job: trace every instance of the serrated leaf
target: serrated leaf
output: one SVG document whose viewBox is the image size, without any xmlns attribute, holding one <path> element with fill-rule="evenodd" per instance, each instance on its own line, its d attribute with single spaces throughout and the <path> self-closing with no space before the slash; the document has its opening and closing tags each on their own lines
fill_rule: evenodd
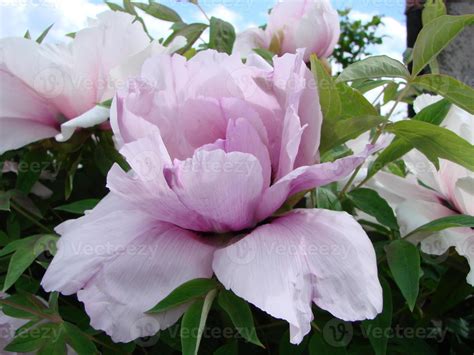
<svg viewBox="0 0 474 355">
<path fill-rule="evenodd" d="M 82 200 L 74 202 L 70 204 L 64 205 L 54 208 L 54 210 L 68 212 L 74 214 L 82 215 L 85 211 L 93 209 L 98 203 L 101 200 L 95 199 L 84 199 L 86 200 Z"/>
<path fill-rule="evenodd" d="M 197 298 L 203 297 L 208 294 L 212 290 L 218 288 L 218 283 L 213 279 L 203 278 L 191 280 L 178 287 L 174 290 L 154 307 L 146 313 L 158 313 L 166 311 L 194 300 Z"/>
<path fill-rule="evenodd" d="M 220 290 L 218 297 L 218 304 L 226 311 L 240 335 L 247 341 L 263 348 L 265 348 L 258 337 L 254 324 L 252 313 L 248 303 L 230 291 L 224 290 Z"/>
<path fill-rule="evenodd" d="M 344 69 L 344 70 L 339 76 L 336 81 L 339 82 L 343 82 L 367 79 L 374 79 L 386 77 L 395 78 L 409 78 L 410 74 L 404 65 L 404 64 L 394 59 L 384 55 L 372 56 L 350 65 Z"/>
<path fill-rule="evenodd" d="M 474 172 L 474 146 L 448 129 L 442 128 L 432 124 L 420 121 L 411 120 L 409 121 L 401 121 L 387 127 L 386 130 L 394 134 L 401 139 L 409 143 L 425 155 L 431 161 L 437 166 L 437 162 L 438 158 L 445 159 L 461 165 Z"/>
<path fill-rule="evenodd" d="M 413 62 L 412 77 L 416 76 L 464 29 L 464 27 L 474 23 L 474 15 L 463 15 L 459 16 L 443 15 L 432 20 L 424 26 L 418 35 L 413 51 Z"/>
<path fill-rule="evenodd" d="M 474 228 L 474 216 L 466 215 L 453 215 L 434 220 L 421 226 L 410 232 L 406 237 L 408 237 L 418 233 L 436 232 L 451 228 L 461 227 Z"/>
<path fill-rule="evenodd" d="M 375 191 L 370 189 L 364 188 L 360 188 L 350 192 L 348 196 L 353 202 L 357 208 L 366 213 L 376 218 L 377 221 L 383 225 L 388 227 L 393 230 L 400 230 L 394 213 L 392 209 L 386 201 Z"/>
<path fill-rule="evenodd" d="M 192 304 L 185 313 L 182 319 L 180 333 L 181 337 L 182 351 L 182 355 L 197 355 L 198 353 L 200 343 L 210 309 L 218 291 L 212 290 L 206 295 L 205 299 L 199 300 Z"/>
<path fill-rule="evenodd" d="M 421 275 L 420 258 L 419 252 L 416 246 L 404 240 L 396 240 L 388 245 L 386 248 L 387 261 L 394 279 L 402 294 L 406 300 L 411 311 L 413 311 L 419 292 L 419 280 Z"/>
<path fill-rule="evenodd" d="M 437 93 L 468 112 L 474 115 L 474 89 L 450 76 L 439 74 L 429 74 L 420 76 L 413 80 L 412 84 L 421 88 Z"/>
<path fill-rule="evenodd" d="M 211 16 L 210 23 L 210 27 L 209 48 L 214 49 L 220 52 L 231 54 L 236 37 L 235 29 L 234 29 L 233 25 L 228 22 L 222 20 Z"/>
</svg>

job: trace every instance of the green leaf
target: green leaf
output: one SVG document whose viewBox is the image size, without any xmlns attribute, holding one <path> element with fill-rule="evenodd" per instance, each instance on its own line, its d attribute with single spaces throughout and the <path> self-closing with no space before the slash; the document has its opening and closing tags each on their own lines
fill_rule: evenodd
<svg viewBox="0 0 474 355">
<path fill-rule="evenodd" d="M 336 86 L 340 98 L 344 98 L 341 101 L 341 105 L 342 109 L 341 114 L 341 118 L 351 118 L 365 116 L 377 116 L 378 112 L 370 102 L 357 90 L 349 86 L 345 83 L 337 83 Z"/>
<path fill-rule="evenodd" d="M 69 345 L 79 354 L 77 355 L 82 355 L 97 354 L 98 352 L 96 347 L 93 341 L 83 332 L 76 326 L 68 322 L 64 322 L 63 326 L 65 330 L 66 340 Z"/>
<path fill-rule="evenodd" d="M 12 196 L 12 192 L 10 191 L 0 191 L 0 211 L 10 211 L 10 201 Z"/>
<path fill-rule="evenodd" d="M 204 278 L 200 278 L 189 281 L 178 287 L 174 290 L 154 307 L 146 313 L 158 313 L 166 311 L 194 300 L 197 298 L 203 297 L 211 291 L 219 286 L 217 282 L 213 279 Z"/>
<path fill-rule="evenodd" d="M 10 288 L 42 252 L 48 250 L 54 253 L 55 251 L 55 244 L 58 237 L 53 235 L 37 235 L 15 241 L 11 243 L 1 251 L 1 255 L 4 255 L 5 251 L 10 252 L 14 252 L 10 260 L 10 261 L 3 289 L 5 291 Z"/>
<path fill-rule="evenodd" d="M 318 208 L 331 210 L 338 211 L 343 211 L 342 207 L 338 197 L 332 190 L 326 187 L 319 187 L 315 189 L 316 202 L 316 206 L 313 206 Z"/>
<path fill-rule="evenodd" d="M 442 277 L 438 285 L 434 294 L 430 296 L 430 303 L 426 310 L 426 313 L 437 318 L 445 313 L 449 311 L 460 303 L 466 300 L 466 298 L 473 294 L 474 288 L 466 282 L 466 277 L 465 273 L 460 272 L 450 267 Z"/>
<path fill-rule="evenodd" d="M 216 290 L 212 290 L 207 294 L 205 298 L 197 301 L 191 305 L 185 313 L 182 319 L 180 332 L 182 348 L 182 355 L 198 355 L 199 346 L 205 327 L 207 317 L 217 292 Z"/>
<path fill-rule="evenodd" d="M 388 164 L 401 158 L 413 149 L 413 145 L 408 142 L 401 139 L 395 138 L 389 146 L 382 151 L 374 162 L 370 165 L 368 170 L 367 179 L 372 177 L 380 170 Z M 451 107 L 451 103 L 445 99 L 439 101 L 422 109 L 412 120 L 416 120 L 431 123 L 436 125 L 440 125 L 448 113 Z"/>
<path fill-rule="evenodd" d="M 409 233 L 406 237 L 411 236 L 418 233 L 425 233 L 436 232 L 451 228 L 462 227 L 474 228 L 474 216 L 466 215 L 453 215 L 434 220 L 421 226 L 414 230 Z"/>
<path fill-rule="evenodd" d="M 383 289 L 383 310 L 374 320 L 366 320 L 361 323 L 366 337 L 367 335 L 376 355 L 385 355 L 387 351 L 387 346 L 390 334 L 386 332 L 391 328 L 393 311 L 392 296 L 390 286 L 386 280 L 380 277 L 380 281 Z M 382 331 L 380 337 L 380 330 Z"/>
<path fill-rule="evenodd" d="M 323 125 L 335 120 L 341 115 L 342 108 L 339 93 L 333 80 L 329 74 L 326 71 L 324 66 L 318 58 L 314 54 L 311 57 L 311 70 L 318 87 L 319 99 L 324 119 L 323 121 Z"/>
<path fill-rule="evenodd" d="M 333 148 L 359 136 L 363 133 L 371 129 L 376 127 L 380 124 L 385 122 L 386 118 L 379 116 L 365 116 L 361 117 L 357 117 L 339 120 L 332 124 L 323 125 L 323 132 L 321 136 L 320 150 L 323 154 Z"/>
<path fill-rule="evenodd" d="M 0 305 L 2 305 L 2 310 L 5 315 L 15 318 L 38 320 L 38 315 L 46 313 L 47 309 L 45 305 L 35 296 L 31 294 L 27 293 L 18 293 L 4 299 L 0 299 Z"/>
<path fill-rule="evenodd" d="M 21 191 L 25 193 L 29 193 L 34 185 L 38 180 L 42 171 L 47 163 L 49 162 L 46 152 L 43 150 L 33 150 L 25 153 L 20 162 L 18 166 L 18 177 L 16 183 L 16 188 Z"/>
<path fill-rule="evenodd" d="M 398 137 L 414 146 L 426 156 L 438 167 L 438 158 L 445 159 L 461 165 L 474 172 L 474 146 L 448 129 L 442 128 L 432 124 L 420 121 L 411 120 L 409 121 L 401 121 L 386 127 L 387 131 L 393 133 Z"/>
<path fill-rule="evenodd" d="M 419 87 L 436 93 L 446 98 L 453 103 L 474 115 L 474 89 L 470 87 L 450 76 L 438 74 L 430 74 L 428 75 L 423 75 L 418 77 L 413 80 L 412 84 Z"/>
<path fill-rule="evenodd" d="M 372 56 L 350 65 L 344 69 L 344 70 L 339 76 L 336 81 L 339 82 L 344 82 L 365 79 L 375 79 L 384 77 L 397 78 L 409 78 L 410 74 L 403 63 L 384 55 Z"/>
<path fill-rule="evenodd" d="M 398 90 L 399 84 L 395 82 L 391 82 L 385 87 L 384 92 L 384 94 L 383 103 L 386 104 L 391 101 L 393 101 L 397 98 L 398 94 Z"/>
<path fill-rule="evenodd" d="M 259 55 L 264 59 L 271 65 L 273 65 L 273 58 L 275 54 L 272 52 L 266 49 L 260 48 L 254 48 L 253 51 Z"/>
<path fill-rule="evenodd" d="M 230 291 L 224 290 L 220 290 L 218 298 L 218 303 L 227 313 L 241 336 L 247 341 L 263 348 L 264 347 L 257 335 L 251 310 L 247 302 Z"/>
<path fill-rule="evenodd" d="M 214 49 L 220 52 L 231 54 L 236 37 L 235 29 L 234 29 L 233 25 L 228 22 L 222 20 L 211 16 L 210 23 L 210 27 L 209 48 Z"/>
<path fill-rule="evenodd" d="M 120 6 L 120 5 L 107 1 L 105 1 L 106 5 L 113 11 L 118 11 L 125 12 L 125 9 Z"/>
<path fill-rule="evenodd" d="M 361 79 L 363 80 L 354 81 L 351 86 L 358 91 L 363 94 L 369 91 L 379 87 L 383 85 L 391 83 L 391 81 L 389 80 L 384 80 L 380 79 L 376 80 L 369 80 Z"/>
<path fill-rule="evenodd" d="M 32 328 L 27 331 L 16 336 L 4 349 L 5 351 L 14 352 L 31 352 L 37 350 L 45 344 L 52 341 L 56 338 L 59 331 L 59 325 L 55 323 L 45 323 Z"/>
<path fill-rule="evenodd" d="M 31 39 L 31 35 L 29 31 L 30 30 L 27 30 L 24 35 L 23 37 L 26 39 Z"/>
<path fill-rule="evenodd" d="M 309 355 L 342 355 L 347 354 L 346 347 L 336 347 L 331 345 L 326 342 L 322 333 L 320 332 L 315 332 L 311 337 L 308 348 L 309 352 Z"/>
<path fill-rule="evenodd" d="M 231 341 L 217 349 L 213 354 L 214 355 L 238 355 L 239 353 L 238 342 L 235 340 Z"/>
<path fill-rule="evenodd" d="M 54 210 L 68 212 L 74 214 L 83 215 L 85 211 L 93 209 L 98 203 L 101 200 L 95 199 L 84 199 L 86 200 L 82 200 L 74 202 L 70 204 L 64 205 L 54 208 Z"/>
<path fill-rule="evenodd" d="M 67 351 L 65 339 L 64 329 L 62 325 L 58 325 L 55 329 L 56 329 L 55 333 L 52 338 L 41 347 L 37 353 L 39 355 L 62 355 L 67 354 Z"/>
<path fill-rule="evenodd" d="M 416 246 L 411 243 L 404 240 L 396 240 L 388 245 L 386 248 L 387 261 L 394 279 L 402 294 L 406 300 L 411 311 L 413 311 L 419 291 L 419 280 L 421 275 L 420 258 L 419 252 Z"/>
<path fill-rule="evenodd" d="M 166 40 L 163 45 L 167 46 L 178 36 L 184 36 L 187 40 L 187 45 L 181 49 L 180 49 L 179 53 L 184 53 L 190 49 L 208 27 L 208 25 L 199 23 L 188 24 L 180 24 L 179 29 L 175 30 Z"/>
<path fill-rule="evenodd" d="M 416 76 L 463 30 L 465 26 L 470 25 L 474 23 L 474 15 L 463 15 L 459 16 L 443 15 L 432 20 L 424 26 L 418 35 L 413 51 L 413 62 L 412 77 Z"/>
<path fill-rule="evenodd" d="M 37 43 L 42 43 L 42 42 L 49 32 L 51 28 L 52 28 L 54 24 L 52 24 L 46 28 L 36 40 Z"/>
<path fill-rule="evenodd" d="M 173 22 L 183 22 L 181 18 L 177 12 L 170 8 L 164 5 L 155 2 L 150 0 L 150 3 L 148 4 L 136 2 L 133 3 L 136 7 L 142 10 L 151 16 L 164 21 Z"/>
<path fill-rule="evenodd" d="M 426 25 L 433 20 L 443 15 L 446 15 L 447 13 L 446 7 L 443 0 L 428 0 L 424 5 L 422 16 L 423 25 Z"/>
<path fill-rule="evenodd" d="M 392 209 L 389 205 L 376 191 L 369 189 L 364 188 L 360 188 L 350 192 L 348 196 L 354 203 L 357 208 L 370 215 L 376 218 L 377 221 L 393 230 L 399 230 L 397 220 Z"/>
</svg>

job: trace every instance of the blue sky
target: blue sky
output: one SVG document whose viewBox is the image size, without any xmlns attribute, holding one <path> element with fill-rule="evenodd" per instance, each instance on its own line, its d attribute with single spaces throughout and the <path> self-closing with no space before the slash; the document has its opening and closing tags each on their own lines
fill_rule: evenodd
<svg viewBox="0 0 474 355">
<path fill-rule="evenodd" d="M 43 29 L 53 23 L 55 24 L 48 38 L 49 41 L 59 41 L 64 40 L 64 34 L 75 31 L 86 25 L 88 17 L 93 17 L 107 8 L 101 0 L 0 0 L 0 37 L 11 36 L 22 36 L 27 29 L 35 36 L 39 35 Z M 404 6 L 405 0 L 332 0 L 333 6 L 339 9 L 348 8 L 353 8 L 352 17 L 368 21 L 374 14 L 385 15 L 385 27 L 379 33 L 387 36 L 384 44 L 373 49 L 373 54 L 387 54 L 400 59 L 405 44 Z M 233 23 L 239 32 L 247 28 L 265 23 L 267 10 L 273 6 L 276 0 L 199 0 L 202 6 L 208 14 L 222 18 Z M 175 9 L 187 22 L 206 21 L 202 15 L 193 4 L 171 0 L 162 0 L 157 1 Z M 148 26 L 157 38 L 168 33 L 169 23 L 145 17 Z M 137 0 L 144 2 L 148 0 Z"/>
</svg>

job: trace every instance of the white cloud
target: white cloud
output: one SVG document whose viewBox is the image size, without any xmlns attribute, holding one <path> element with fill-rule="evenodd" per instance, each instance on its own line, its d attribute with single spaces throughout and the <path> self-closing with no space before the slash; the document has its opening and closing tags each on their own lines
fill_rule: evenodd
<svg viewBox="0 0 474 355">
<path fill-rule="evenodd" d="M 0 30 L 0 37 L 13 36 L 22 36 L 26 30 L 30 31 L 32 37 L 37 37 L 46 27 L 38 24 L 55 24 L 48 35 L 48 39 L 53 41 L 64 40 L 64 35 L 70 32 L 74 32 L 86 26 L 88 18 L 93 17 L 107 9 L 106 4 L 95 4 L 85 0 L 0 0 L 0 8 L 2 24 Z"/>
</svg>

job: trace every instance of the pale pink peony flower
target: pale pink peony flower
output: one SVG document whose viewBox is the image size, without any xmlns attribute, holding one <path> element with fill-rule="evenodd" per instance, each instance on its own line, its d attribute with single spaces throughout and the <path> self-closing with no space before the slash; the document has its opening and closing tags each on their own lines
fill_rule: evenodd
<svg viewBox="0 0 474 355">
<path fill-rule="evenodd" d="M 383 172 L 379 173 L 371 184 L 396 210 L 402 235 L 406 235 L 421 226 L 432 221 L 440 218 L 458 214 L 462 214 L 474 216 L 474 173 L 466 168 L 446 160 L 441 160 L 439 172 L 435 169 L 434 165 L 422 154 L 415 149 L 404 157 L 411 174 L 406 178 L 402 178 Z M 457 252 L 468 260 L 471 270 L 467 277 L 467 281 L 474 286 L 474 231 L 470 228 L 452 228 L 428 235 L 415 235 L 410 239 L 417 243 L 420 242 L 422 251 L 429 254 L 442 255 L 451 247 L 455 248 Z M 472 144 L 474 144 L 474 116 L 454 105 L 441 125 L 459 135 Z M 418 112 L 425 107 L 441 99 L 440 96 L 422 95 L 415 102 L 415 110 Z M 427 188 L 417 182 L 422 182 Z"/>
<path fill-rule="evenodd" d="M 106 331 L 116 342 L 126 342 L 141 336 L 149 336 L 175 323 L 186 309 L 186 305 L 157 315 L 145 313 L 182 283 L 196 278 L 209 278 L 214 274 L 225 287 L 271 315 L 290 322 L 291 343 L 299 343 L 311 328 L 313 302 L 339 318 L 351 321 L 375 317 L 382 309 L 382 291 L 378 280 L 375 254 L 371 242 L 359 224 L 349 214 L 318 209 L 300 209 L 274 215 L 290 196 L 345 177 L 355 169 L 374 148 L 369 146 L 363 154 L 344 158 L 332 163 L 316 164 L 322 118 L 315 81 L 303 60 L 303 52 L 274 59 L 274 69 L 257 56 L 250 56 L 244 65 L 239 58 L 209 50 L 200 53 L 188 61 L 180 56 L 159 55 L 145 62 L 140 79 L 131 80 L 128 90 L 121 90 L 115 98 L 111 117 L 112 125 L 123 154 L 132 168 L 129 174 L 116 165 L 108 174 L 109 195 L 94 209 L 81 218 L 63 223 L 56 230 L 61 235 L 57 252 L 41 283 L 47 291 L 57 290 L 67 295 L 77 293 L 91 319 L 91 326 Z"/>
<path fill-rule="evenodd" d="M 339 16 L 337 12 L 331 5 L 330 0 L 285 0 L 277 3 L 271 11 L 266 29 L 252 28 L 240 33 L 237 37 L 234 47 L 234 52 L 238 53 L 245 58 L 255 48 L 261 48 L 273 50 L 278 54 L 295 53 L 298 48 L 305 48 L 305 61 L 309 61 L 309 56 L 314 53 L 320 58 L 326 58 L 331 55 L 339 38 L 340 32 Z"/>
<path fill-rule="evenodd" d="M 77 127 L 90 127 L 104 122 L 110 115 L 107 108 L 96 105 L 112 98 L 116 88 L 124 85 L 127 74 L 134 75 L 138 65 L 139 69 L 146 56 L 154 52 L 167 50 L 157 43 L 151 43 L 140 23 L 135 21 L 134 17 L 125 13 L 108 11 L 100 14 L 97 20 L 90 20 L 89 27 L 77 32 L 74 39 L 68 44 L 53 45 L 39 44 L 32 40 L 21 38 L 7 38 L 0 40 L 0 83 L 1 87 L 0 124 L 0 154 L 8 150 L 16 149 L 33 142 L 46 138 L 57 136 L 58 140 L 67 140 Z M 111 72 L 116 72 L 112 81 Z"/>
</svg>

